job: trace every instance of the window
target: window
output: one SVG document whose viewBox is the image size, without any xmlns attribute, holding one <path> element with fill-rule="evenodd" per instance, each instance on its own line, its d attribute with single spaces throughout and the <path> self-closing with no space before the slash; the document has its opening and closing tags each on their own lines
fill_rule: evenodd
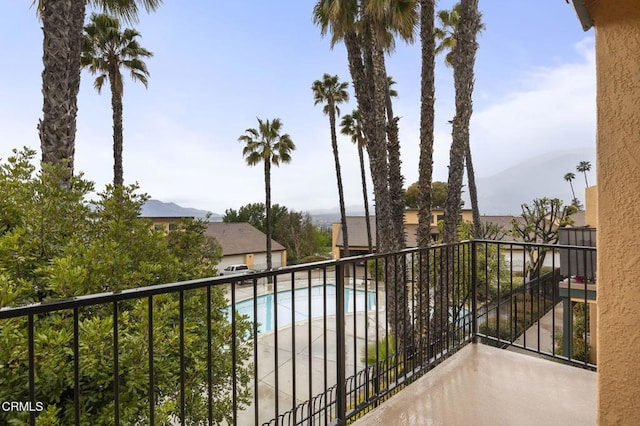
<svg viewBox="0 0 640 426">
<path fill-rule="evenodd" d="M 164 231 L 164 229 L 165 229 L 163 224 L 155 224 L 154 226 L 154 230 L 157 231 Z"/>
<path fill-rule="evenodd" d="M 169 226 L 169 231 L 176 231 L 178 228 L 177 224 L 173 223 L 170 223 Z"/>
</svg>

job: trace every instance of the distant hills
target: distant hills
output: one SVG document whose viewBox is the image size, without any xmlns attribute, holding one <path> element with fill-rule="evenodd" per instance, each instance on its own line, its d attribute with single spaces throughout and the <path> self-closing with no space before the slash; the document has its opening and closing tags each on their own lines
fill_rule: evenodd
<svg viewBox="0 0 640 426">
<path fill-rule="evenodd" d="M 521 211 L 521 204 L 530 203 L 536 198 L 544 197 L 558 198 L 569 204 L 573 198 L 569 184 L 564 179 L 564 175 L 569 172 L 575 173 L 576 177 L 573 183 L 577 198 L 584 204 L 584 176 L 574 170 L 579 161 L 589 161 L 592 165 L 592 171 L 587 174 L 591 185 L 596 184 L 595 171 L 595 149 L 584 148 L 567 151 L 556 151 L 535 157 L 500 172 L 494 175 L 477 179 L 480 212 L 484 215 L 518 215 Z M 185 216 L 203 218 L 209 211 L 182 207 L 174 203 L 167 203 L 151 199 L 143 207 L 141 217 L 181 217 Z M 310 210 L 312 216 L 317 224 L 324 225 L 339 221 L 339 208 L 336 204 L 335 208 Z M 364 210 L 362 206 L 349 205 L 346 209 L 348 215 L 364 215 Z M 471 208 L 467 190 L 465 186 L 463 197 L 465 208 Z M 223 216 L 212 212 L 210 221 L 221 221 Z"/>
<path fill-rule="evenodd" d="M 158 200 L 150 199 L 143 205 L 141 215 L 143 217 L 189 217 L 204 218 L 209 213 L 211 213 L 211 222 L 222 221 L 222 215 L 198 209 L 182 207 L 172 202 L 166 203 Z"/>
<path fill-rule="evenodd" d="M 500 172 L 492 176 L 477 179 L 478 195 L 478 201 L 481 214 L 492 215 L 516 215 L 521 213 L 521 204 L 530 203 L 536 198 L 546 197 L 551 198 L 558 198 L 569 204 L 573 198 L 569 183 L 564 180 L 564 175 L 569 172 L 575 173 L 576 177 L 573 184 L 577 198 L 584 204 L 585 183 L 583 174 L 575 171 L 576 165 L 581 161 L 590 161 L 593 169 L 588 174 L 589 185 L 596 184 L 595 161 L 595 149 L 589 149 L 585 148 L 568 151 L 555 151 L 536 157 Z M 467 191 L 465 193 L 465 207 L 470 208 Z"/>
</svg>

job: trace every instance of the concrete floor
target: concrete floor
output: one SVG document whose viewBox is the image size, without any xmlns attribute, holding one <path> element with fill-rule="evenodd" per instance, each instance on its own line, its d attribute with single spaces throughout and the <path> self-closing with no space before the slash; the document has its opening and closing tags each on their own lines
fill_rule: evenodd
<svg viewBox="0 0 640 426">
<path fill-rule="evenodd" d="M 467 346 L 430 372 L 353 424 L 359 426 L 382 425 L 444 425 L 448 426 L 467 425 L 516 425 L 520 426 L 567 425 L 596 425 L 596 373 L 554 362 L 478 344 Z"/>
</svg>

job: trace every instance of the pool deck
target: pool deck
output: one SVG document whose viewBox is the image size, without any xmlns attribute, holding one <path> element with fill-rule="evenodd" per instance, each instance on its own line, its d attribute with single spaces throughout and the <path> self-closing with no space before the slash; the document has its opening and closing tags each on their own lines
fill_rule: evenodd
<svg viewBox="0 0 640 426">
<path fill-rule="evenodd" d="M 320 394 L 330 387 L 336 384 L 336 368 L 337 340 L 335 316 L 329 316 L 325 322 L 323 318 L 299 321 L 294 326 L 286 325 L 275 330 L 260 333 L 257 342 L 257 388 L 253 392 L 257 396 L 248 407 L 238 413 L 237 424 L 262 424 L 287 411 L 292 410 L 295 406 Z M 346 350 L 346 371 L 349 376 L 364 368 L 364 363 L 359 361 L 366 346 L 365 333 L 366 327 L 369 341 L 374 341 L 376 326 L 384 333 L 385 323 L 384 311 L 377 313 L 377 324 L 375 312 L 369 312 L 366 322 L 364 312 L 346 314 L 345 338 L 348 343 Z M 237 286 L 235 292 L 236 302 L 267 294 L 273 293 L 274 285 L 261 278 L 254 289 L 254 284 L 245 284 Z M 277 282 L 277 292 L 308 287 L 308 276 L 306 272 L 296 275 L 293 284 L 290 273 L 280 277 Z M 335 276 L 332 271 L 328 271 L 326 281 L 320 271 L 312 271 L 311 285 L 335 285 Z M 360 291 L 366 287 L 362 277 L 355 277 L 355 288 Z M 348 288 L 354 288 L 354 276 L 348 279 Z M 384 303 L 384 291 L 379 291 L 379 303 Z M 231 299 L 230 287 L 227 287 L 227 299 Z M 257 412 L 258 422 L 254 422 Z M 276 383 L 279 390 L 276 396 Z"/>
</svg>

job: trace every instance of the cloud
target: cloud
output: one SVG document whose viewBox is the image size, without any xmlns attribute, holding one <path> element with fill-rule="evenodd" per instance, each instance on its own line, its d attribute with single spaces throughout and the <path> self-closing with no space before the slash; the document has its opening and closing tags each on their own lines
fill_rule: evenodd
<svg viewBox="0 0 640 426">
<path fill-rule="evenodd" d="M 520 87 L 492 105 L 474 114 L 471 126 L 472 148 L 477 172 L 480 176 L 493 174 L 509 165 L 543 153 L 560 149 L 595 147 L 596 125 L 596 94 L 595 61 L 593 39 L 589 37 L 574 46 L 581 60 L 573 63 L 568 63 L 553 67 L 540 67 L 529 72 L 520 82 Z"/>
</svg>

